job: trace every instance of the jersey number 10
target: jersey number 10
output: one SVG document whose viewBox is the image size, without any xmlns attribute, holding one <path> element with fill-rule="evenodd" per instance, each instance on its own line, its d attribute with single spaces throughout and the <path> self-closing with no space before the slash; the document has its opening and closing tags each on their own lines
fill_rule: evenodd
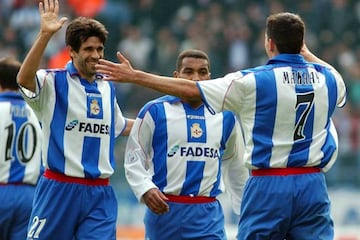
<svg viewBox="0 0 360 240">
<path fill-rule="evenodd" d="M 26 122 L 18 129 L 18 134 L 16 134 L 16 128 L 15 123 L 9 124 L 5 129 L 7 132 L 7 136 L 5 148 L 5 161 L 10 161 L 15 158 L 19 160 L 20 162 L 25 163 L 29 162 L 33 158 L 35 151 L 37 142 L 36 129 L 32 123 Z M 14 145 L 15 143 L 16 151 L 13 151 Z M 16 156 L 13 155 L 13 152 L 15 152 Z M 29 141 L 31 137 L 32 137 L 32 141 Z"/>
</svg>

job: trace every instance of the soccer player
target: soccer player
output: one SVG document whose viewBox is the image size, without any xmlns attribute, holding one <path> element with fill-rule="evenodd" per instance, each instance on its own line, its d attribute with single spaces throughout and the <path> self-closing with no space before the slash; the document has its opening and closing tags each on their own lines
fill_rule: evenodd
<svg viewBox="0 0 360 240">
<path fill-rule="evenodd" d="M 226 239 L 224 227 L 224 215 L 220 203 L 216 198 L 222 191 L 221 168 L 226 186 L 232 199 L 235 213 L 239 214 L 243 188 L 248 177 L 248 171 L 244 166 L 242 160 L 244 149 L 243 139 L 240 126 L 234 114 L 228 111 L 215 114 L 200 100 L 190 101 L 167 95 L 151 101 L 144 105 L 139 113 L 129 137 L 125 154 L 125 171 L 126 177 L 136 197 L 148 207 L 144 219 L 145 225 L 146 239 L 168 240 L 166 239 Z M 210 62 L 207 54 L 200 50 L 193 49 L 183 51 L 178 57 L 176 70 L 172 75 L 196 81 L 210 80 Z"/>
<path fill-rule="evenodd" d="M 41 127 L 32 109 L 28 106 L 19 92 L 16 77 L 21 65 L 19 61 L 12 57 L 0 58 L 0 110 L 1 114 L 0 129 L 0 197 L 1 201 L 0 208 L 0 239 L 7 240 L 11 240 L 26 239 L 27 228 L 31 212 L 35 187 L 42 172 L 41 163 Z"/>
<path fill-rule="evenodd" d="M 42 124 L 44 140 L 44 159 L 46 169 L 37 186 L 27 237 L 29 239 L 61 240 L 65 239 L 94 240 L 102 239 L 116 240 L 117 201 L 113 189 L 109 184 L 109 177 L 114 173 L 114 158 L 113 153 L 115 136 L 129 134 L 133 121 L 123 117 L 122 113 L 116 101 L 114 87 L 109 82 L 103 81 L 101 75 L 96 74 L 95 65 L 104 55 L 104 46 L 108 33 L 104 25 L 94 19 L 82 17 L 74 18 L 67 27 L 65 39 L 68 47 L 71 59 L 64 69 L 38 69 L 45 49 L 50 39 L 63 25 L 67 19 L 63 17 L 58 19 L 59 4 L 57 0 L 46 0 L 39 3 L 39 9 L 41 20 L 40 30 L 37 38 L 26 56 L 18 75 L 18 82 L 21 86 L 26 100 L 34 110 Z"/>
<path fill-rule="evenodd" d="M 331 117 L 336 107 L 343 107 L 346 101 L 346 89 L 342 77 L 334 68 L 311 53 L 304 44 L 305 24 L 299 15 L 283 12 L 267 16 L 264 46 L 269 59 L 265 65 L 228 74 L 222 78 L 209 81 L 194 82 L 184 79 L 159 76 L 134 69 L 126 58 L 118 53 L 120 64 L 101 59 L 96 67 L 99 72 L 110 74 L 104 80 L 123 82 L 131 82 L 190 100 L 201 99 L 216 111 L 230 110 L 239 115 L 245 141 L 245 164 L 252 171 L 244 190 L 237 239 L 333 239 L 334 235 L 332 218 L 330 212 L 330 203 L 324 173 L 329 170 L 336 160 L 338 151 L 338 137 Z"/>
</svg>

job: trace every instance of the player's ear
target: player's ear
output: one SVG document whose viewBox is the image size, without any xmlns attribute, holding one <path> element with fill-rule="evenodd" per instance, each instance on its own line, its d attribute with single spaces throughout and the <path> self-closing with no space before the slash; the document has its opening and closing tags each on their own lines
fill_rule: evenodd
<svg viewBox="0 0 360 240">
<path fill-rule="evenodd" d="M 179 76 L 179 72 L 175 71 L 173 71 L 173 76 L 174 78 L 178 78 Z"/>
<path fill-rule="evenodd" d="M 69 54 L 70 54 L 70 58 L 73 59 L 75 53 L 76 53 L 74 49 L 70 46 L 67 46 Z"/>
<path fill-rule="evenodd" d="M 272 52 L 274 52 L 276 48 L 275 42 L 270 38 L 268 38 L 269 50 Z"/>
</svg>

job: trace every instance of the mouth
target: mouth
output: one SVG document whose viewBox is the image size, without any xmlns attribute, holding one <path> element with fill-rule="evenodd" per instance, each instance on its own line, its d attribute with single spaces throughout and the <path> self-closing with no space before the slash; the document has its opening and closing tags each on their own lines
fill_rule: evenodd
<svg viewBox="0 0 360 240">
<path fill-rule="evenodd" d="M 90 69 L 95 69 L 95 65 L 99 62 L 95 61 L 89 61 L 88 63 L 88 67 L 92 68 Z"/>
</svg>

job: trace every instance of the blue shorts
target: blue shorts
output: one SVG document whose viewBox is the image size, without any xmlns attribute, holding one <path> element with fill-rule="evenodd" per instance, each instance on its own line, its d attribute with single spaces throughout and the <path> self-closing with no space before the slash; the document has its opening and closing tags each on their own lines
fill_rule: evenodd
<svg viewBox="0 0 360 240">
<path fill-rule="evenodd" d="M 0 197 L 1 201 L 0 206 L 0 239 L 15 240 L 26 239 L 27 229 L 32 208 L 32 204 L 35 188 L 35 186 L 23 184 L 15 185 L 10 184 L 8 185 L 0 185 Z"/>
<path fill-rule="evenodd" d="M 253 176 L 249 178 L 245 187 L 241 209 L 241 215 L 238 228 L 238 240 L 253 240 L 262 239 L 277 240 L 281 239 L 302 240 L 313 240 L 322 239 L 326 240 L 334 238 L 333 222 L 330 213 L 330 203 L 326 185 L 324 173 L 312 173 L 310 174 L 304 174 L 284 176 Z"/>
<path fill-rule="evenodd" d="M 168 202 L 170 209 L 168 213 L 159 215 L 155 214 L 149 209 L 146 210 L 144 221 L 146 235 L 145 239 L 152 240 L 183 240 L 187 239 L 208 240 L 222 240 L 226 239 L 226 236 L 224 228 L 224 217 L 222 208 L 219 202 L 217 200 L 209 203 L 188 204 L 180 203 Z"/>
<path fill-rule="evenodd" d="M 46 178 L 42 176 L 38 184 L 35 192 L 33 209 L 28 228 L 28 240 L 70 240 L 74 239 L 81 240 L 97 240 L 101 239 L 112 240 L 116 239 L 117 202 L 112 186 L 92 186 L 75 183 L 66 183 Z"/>
</svg>

